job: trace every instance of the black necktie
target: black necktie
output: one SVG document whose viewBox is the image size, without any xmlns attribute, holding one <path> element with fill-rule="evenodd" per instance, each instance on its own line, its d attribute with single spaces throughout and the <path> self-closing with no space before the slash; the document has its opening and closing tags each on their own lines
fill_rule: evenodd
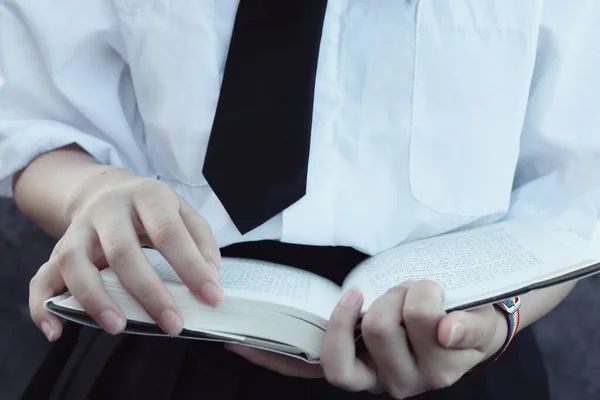
<svg viewBox="0 0 600 400">
<path fill-rule="evenodd" d="M 312 120 L 314 91 L 317 64 L 327 0 L 240 0 L 228 54 L 221 90 L 203 169 L 204 176 L 241 233 L 246 233 L 283 211 L 305 195 Z"/>
</svg>

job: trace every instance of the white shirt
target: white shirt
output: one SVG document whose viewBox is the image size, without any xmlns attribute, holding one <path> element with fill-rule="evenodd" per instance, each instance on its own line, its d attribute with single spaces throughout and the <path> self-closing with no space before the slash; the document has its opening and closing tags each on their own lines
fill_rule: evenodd
<svg viewBox="0 0 600 400">
<path fill-rule="evenodd" d="M 318 245 L 348 245 L 372 255 L 406 241 L 506 218 L 542 214 L 554 217 L 585 237 L 591 237 L 600 207 L 600 0 L 501 0 L 403 1 L 329 0 L 318 66 L 307 195 L 280 215 L 242 237 L 201 174 L 238 0 L 55 0 L 0 0 L 0 137 L 0 195 L 11 195 L 11 176 L 39 153 L 76 142 L 101 162 L 128 168 L 142 175 L 163 180 L 187 200 L 210 222 L 219 245 L 263 239 Z"/>
</svg>

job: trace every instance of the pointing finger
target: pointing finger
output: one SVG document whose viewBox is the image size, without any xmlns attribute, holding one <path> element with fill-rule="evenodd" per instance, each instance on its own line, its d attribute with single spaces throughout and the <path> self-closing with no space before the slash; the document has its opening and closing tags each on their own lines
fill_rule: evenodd
<svg viewBox="0 0 600 400">
<path fill-rule="evenodd" d="M 325 376 L 331 384 L 348 391 L 358 391 L 369 390 L 377 386 L 377 373 L 367 366 L 363 361 L 356 357 L 355 338 L 355 329 L 363 303 L 362 293 L 355 289 L 349 289 L 344 295 L 332 314 L 324 340 L 321 362 Z"/>
</svg>

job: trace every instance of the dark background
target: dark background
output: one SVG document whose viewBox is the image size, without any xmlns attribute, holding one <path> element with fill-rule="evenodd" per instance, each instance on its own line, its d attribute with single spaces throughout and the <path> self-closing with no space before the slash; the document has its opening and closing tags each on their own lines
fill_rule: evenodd
<svg viewBox="0 0 600 400">
<path fill-rule="evenodd" d="M 42 334 L 38 332 L 30 321 L 27 306 L 28 284 L 35 271 L 48 257 L 55 243 L 21 215 L 11 201 L 0 198 L 0 400 L 16 400 L 48 349 L 48 345 Z M 600 275 L 580 282 L 575 291 L 550 315 L 536 324 L 536 330 L 547 364 L 554 399 L 563 400 L 600 400 Z"/>
</svg>

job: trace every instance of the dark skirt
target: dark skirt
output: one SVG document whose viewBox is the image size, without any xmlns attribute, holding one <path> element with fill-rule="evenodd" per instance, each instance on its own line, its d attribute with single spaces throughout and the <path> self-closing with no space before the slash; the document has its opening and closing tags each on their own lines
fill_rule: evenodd
<svg viewBox="0 0 600 400">
<path fill-rule="evenodd" d="M 68 323 L 60 340 L 55 343 L 24 394 L 23 400 L 38 399 L 49 400 L 122 399 L 217 399 L 255 399 L 267 395 L 272 398 L 299 399 L 366 399 L 387 398 L 364 393 L 348 393 L 334 388 L 323 379 L 313 380 L 285 377 L 251 364 L 240 357 L 224 350 L 222 344 L 178 339 L 122 335 L 113 337 L 99 330 Z M 550 398 L 546 372 L 537 343 L 531 330 L 527 328 L 518 334 L 510 348 L 498 361 L 484 370 L 464 378 L 450 388 L 414 397 L 420 400 L 466 399 L 480 400 L 484 399 L 541 400 Z M 349 248 L 300 246 L 271 242 L 258 242 L 235 245 L 221 250 L 224 256 L 255 258 L 292 265 L 316 272 L 340 283 L 351 268 L 366 257 L 362 254 Z"/>
</svg>

